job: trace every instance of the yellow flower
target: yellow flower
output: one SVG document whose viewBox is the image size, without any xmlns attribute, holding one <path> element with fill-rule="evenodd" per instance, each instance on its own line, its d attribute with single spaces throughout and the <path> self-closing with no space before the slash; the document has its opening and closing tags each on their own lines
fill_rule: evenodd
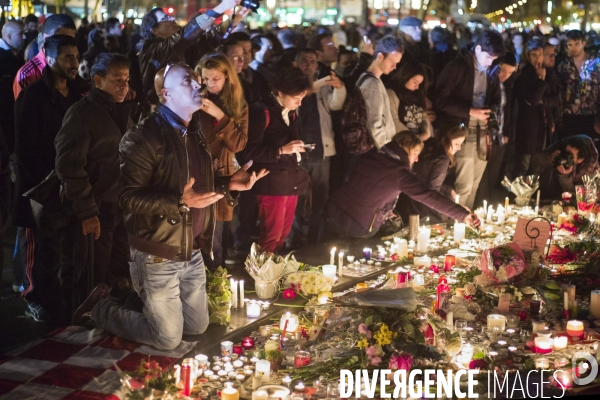
<svg viewBox="0 0 600 400">
<path fill-rule="evenodd" d="M 368 347 L 368 342 L 366 338 L 362 338 L 362 339 L 358 341 L 357 346 L 359 349 L 363 349 Z"/>
</svg>

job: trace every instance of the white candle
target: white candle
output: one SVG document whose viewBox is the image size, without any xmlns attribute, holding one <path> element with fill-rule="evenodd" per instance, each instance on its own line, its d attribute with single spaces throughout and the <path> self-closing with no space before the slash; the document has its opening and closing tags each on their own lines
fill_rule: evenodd
<svg viewBox="0 0 600 400">
<path fill-rule="evenodd" d="M 483 200 L 483 206 L 484 214 L 484 218 L 487 214 L 487 200 Z"/>
<path fill-rule="evenodd" d="M 490 330 L 497 326 L 502 331 L 504 331 L 506 323 L 506 318 L 504 315 L 496 314 L 491 314 L 487 316 L 487 328 Z"/>
<path fill-rule="evenodd" d="M 430 228 L 422 227 L 419 230 L 417 238 L 417 252 L 422 253 L 426 253 L 427 251 L 431 230 Z"/>
<path fill-rule="evenodd" d="M 256 318 L 260 317 L 261 309 L 261 308 L 260 304 L 254 301 L 249 301 L 246 307 L 246 311 L 247 317 L 252 318 Z"/>
<path fill-rule="evenodd" d="M 257 390 L 252 392 L 252 400 L 268 400 L 268 392 L 265 390 Z"/>
<path fill-rule="evenodd" d="M 338 255 L 338 274 L 340 277 L 343 276 L 343 265 L 344 253 L 342 252 L 341 251 Z"/>
<path fill-rule="evenodd" d="M 446 322 L 448 327 L 452 328 L 453 326 L 453 312 L 451 311 L 447 313 L 446 318 Z"/>
<path fill-rule="evenodd" d="M 228 382 L 225 383 L 226 387 L 226 388 L 221 391 L 221 400 L 239 400 L 240 396 L 239 397 L 239 392 L 236 388 L 232 387 L 232 383 Z"/>
<path fill-rule="evenodd" d="M 245 301 L 244 284 L 244 280 L 240 280 L 239 283 L 239 307 L 242 308 L 244 307 Z"/>
<path fill-rule="evenodd" d="M 591 293 L 590 308 L 590 312 L 594 317 L 599 318 L 600 316 L 600 290 L 592 290 Z"/>
<path fill-rule="evenodd" d="M 505 209 L 508 209 L 509 205 L 509 198 L 507 197 L 505 197 L 505 201 L 504 205 Z"/>
<path fill-rule="evenodd" d="M 553 339 L 544 337 L 536 337 L 534 340 L 535 346 L 539 353 L 547 353 L 551 351 L 554 343 Z"/>
<path fill-rule="evenodd" d="M 565 291 L 563 295 L 563 310 L 569 310 L 569 294 Z M 590 312 L 592 312 L 592 306 L 590 306 Z M 592 314 L 593 316 L 593 313 Z"/>
<path fill-rule="evenodd" d="M 232 308 L 237 308 L 238 295 L 237 288 L 237 281 L 236 281 L 232 278 L 231 277 L 230 281 L 232 296 L 232 300 L 231 298 L 232 304 Z"/>
<path fill-rule="evenodd" d="M 560 228 L 561 225 L 564 224 L 567 218 L 567 216 L 563 211 L 562 213 L 558 215 L 557 222 L 557 226 Z"/>
<path fill-rule="evenodd" d="M 263 383 L 268 383 L 270 380 L 270 362 L 266 360 L 259 360 L 256 364 L 255 370 L 257 374 L 258 373 L 262 372 L 263 374 Z"/>
<path fill-rule="evenodd" d="M 408 256 L 408 245 L 406 240 L 404 239 L 399 239 L 397 242 L 397 253 L 400 258 L 407 258 Z"/>
<path fill-rule="evenodd" d="M 330 260 L 329 264 L 335 264 L 335 260 L 334 259 L 336 251 L 336 247 L 333 247 L 330 252 Z"/>
<path fill-rule="evenodd" d="M 454 239 L 455 243 L 460 243 L 464 238 L 465 240 L 465 231 L 466 227 L 465 223 L 455 222 L 454 227 Z"/>
<path fill-rule="evenodd" d="M 554 342 L 553 344 L 554 350 L 562 350 L 566 348 L 567 348 L 568 342 L 568 337 L 566 336 L 562 336 L 554 338 Z"/>
<path fill-rule="evenodd" d="M 535 216 L 538 216 L 539 214 L 539 206 L 535 206 L 534 213 Z"/>
<path fill-rule="evenodd" d="M 426 255 L 425 255 L 421 257 L 414 257 L 414 265 L 418 267 L 420 266 L 424 266 L 425 268 L 429 268 L 431 265 L 431 258 Z"/>
<path fill-rule="evenodd" d="M 539 189 L 537 192 L 536 204 L 536 208 L 540 209 L 539 208 L 540 200 L 540 196 L 541 192 Z"/>
<path fill-rule="evenodd" d="M 327 264 L 322 266 L 323 275 L 326 277 L 334 279 L 336 275 L 337 269 L 336 265 L 331 264 Z"/>
<path fill-rule="evenodd" d="M 494 210 L 493 206 L 490 205 L 487 211 L 486 217 L 487 215 L 486 222 L 487 224 L 492 223 L 492 218 L 494 214 Z"/>
</svg>

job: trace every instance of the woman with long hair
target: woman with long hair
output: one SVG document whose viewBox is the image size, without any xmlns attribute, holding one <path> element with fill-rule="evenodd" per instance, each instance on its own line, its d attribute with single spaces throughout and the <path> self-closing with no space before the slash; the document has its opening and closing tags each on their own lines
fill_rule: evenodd
<svg viewBox="0 0 600 400">
<path fill-rule="evenodd" d="M 416 201 L 420 202 L 452 218 L 478 227 L 480 221 L 469 210 L 421 182 L 410 169 L 417 160 L 424 144 L 417 135 L 405 130 L 396 134 L 392 141 L 379 151 L 370 151 L 361 156 L 349 180 L 340 187 L 331 197 L 326 208 L 328 232 L 343 238 L 367 238 L 375 235 L 385 220 L 392 217 L 394 208 L 401 193 Z"/>
<path fill-rule="evenodd" d="M 467 129 L 461 126 L 457 126 L 445 132 L 440 136 L 426 142 L 418 162 L 414 164 L 413 171 L 421 182 L 432 190 L 437 191 L 455 201 L 456 195 L 452 187 L 444 184 L 448 170 L 456 165 L 454 156 L 460 149 L 468 133 Z M 408 223 L 408 216 L 412 214 L 418 214 L 421 218 L 429 216 L 431 222 L 439 222 L 445 219 L 440 213 L 425 205 L 412 199 L 401 193 L 397 204 L 396 209 L 404 221 Z"/>
<path fill-rule="evenodd" d="M 230 176 L 235 172 L 234 161 L 234 154 L 244 149 L 248 139 L 248 107 L 244 98 L 242 87 L 235 69 L 229 59 L 223 53 L 211 53 L 201 59 L 196 68 L 196 72 L 206 88 L 206 94 L 203 99 L 201 109 L 197 113 L 202 131 L 213 160 L 216 164 L 216 173 L 220 176 Z M 223 264 L 227 255 L 227 248 L 226 244 L 230 236 L 231 222 L 233 215 L 233 208 L 223 199 L 216 203 L 216 214 L 217 222 L 213 242 L 214 260 L 208 255 L 204 255 L 205 263 L 210 267 L 214 268 Z"/>
<path fill-rule="evenodd" d="M 414 62 L 410 62 L 403 65 L 398 72 L 390 80 L 387 84 L 387 91 L 390 101 L 390 107 L 396 128 L 397 132 L 405 129 L 405 127 L 425 141 L 431 136 L 431 125 L 427 111 L 427 100 L 426 96 L 427 86 L 427 72 L 422 65 Z"/>
</svg>

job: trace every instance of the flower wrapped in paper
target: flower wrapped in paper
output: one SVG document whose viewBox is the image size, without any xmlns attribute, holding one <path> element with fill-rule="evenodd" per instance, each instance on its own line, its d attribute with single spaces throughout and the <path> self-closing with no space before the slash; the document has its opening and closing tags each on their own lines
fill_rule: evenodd
<svg viewBox="0 0 600 400">
<path fill-rule="evenodd" d="M 290 273 L 298 271 L 300 264 L 291 253 L 284 257 L 265 252 L 260 252 L 260 248 L 257 244 L 253 244 L 250 253 L 245 262 L 245 269 L 255 281 L 256 292 L 258 297 L 264 299 L 272 298 L 276 293 L 278 289 L 278 283 L 282 277 Z"/>
<path fill-rule="evenodd" d="M 484 250 L 481 260 L 480 267 L 482 274 L 490 280 L 490 283 L 504 283 L 515 280 L 517 276 L 524 272 L 526 266 L 525 257 L 520 247 L 515 243 L 509 243 L 490 249 Z M 477 283 L 481 286 L 489 286 L 479 283 Z"/>
<path fill-rule="evenodd" d="M 296 271 L 287 275 L 284 280 L 284 287 L 289 287 L 296 291 L 301 293 L 304 295 L 316 295 L 325 292 L 330 292 L 334 284 L 334 278 L 324 276 L 321 271 Z"/>
<path fill-rule="evenodd" d="M 501 183 L 508 190 L 516 196 L 515 203 L 520 206 L 524 206 L 528 204 L 530 199 L 534 193 L 538 190 L 540 182 L 539 181 L 539 176 L 530 175 L 528 176 L 522 176 L 515 178 L 512 182 L 505 176 Z"/>
</svg>

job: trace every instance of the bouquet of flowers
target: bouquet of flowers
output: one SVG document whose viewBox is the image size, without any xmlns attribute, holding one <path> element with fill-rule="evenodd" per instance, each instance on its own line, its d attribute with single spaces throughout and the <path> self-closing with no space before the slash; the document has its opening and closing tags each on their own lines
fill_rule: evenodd
<svg viewBox="0 0 600 400">
<path fill-rule="evenodd" d="M 289 288 L 296 292 L 299 292 L 304 295 L 315 295 L 324 292 L 329 292 L 334 284 L 334 278 L 326 277 L 320 272 L 316 271 L 297 271 L 289 274 L 284 278 L 284 287 Z"/>
<path fill-rule="evenodd" d="M 513 280 L 525 270 L 525 257 L 519 246 L 515 243 L 510 243 L 491 249 L 485 250 L 481 260 L 480 267 L 482 274 L 475 277 L 475 282 L 480 286 L 489 286 L 493 284 L 504 283 Z"/>
<path fill-rule="evenodd" d="M 558 228 L 559 230 L 563 230 L 568 232 L 573 235 L 579 234 L 587 231 L 590 226 L 590 220 L 582 214 L 575 212 L 571 212 L 568 217 Z"/>
<path fill-rule="evenodd" d="M 284 257 L 268 253 L 261 253 L 258 245 L 253 244 L 250 253 L 245 262 L 245 269 L 255 281 L 255 285 L 257 296 L 262 299 L 270 299 L 276 294 L 278 287 L 279 280 L 284 276 L 290 273 L 298 271 L 300 264 L 291 253 Z"/>
<path fill-rule="evenodd" d="M 175 384 L 176 380 L 172 367 L 166 371 L 155 361 L 151 360 L 149 355 L 147 360 L 142 359 L 139 366 L 135 371 L 123 372 L 117 367 L 117 371 L 121 377 L 121 381 L 126 391 L 126 399 L 131 400 L 143 400 L 147 398 L 161 398 L 166 395 L 176 395 L 179 390 Z"/>
<path fill-rule="evenodd" d="M 230 321 L 231 313 L 230 309 L 232 293 L 230 289 L 230 282 L 227 278 L 228 270 L 220 266 L 213 272 L 206 268 L 207 288 L 207 293 L 209 312 L 209 323 L 215 323 L 219 325 L 228 325 Z"/>
</svg>

